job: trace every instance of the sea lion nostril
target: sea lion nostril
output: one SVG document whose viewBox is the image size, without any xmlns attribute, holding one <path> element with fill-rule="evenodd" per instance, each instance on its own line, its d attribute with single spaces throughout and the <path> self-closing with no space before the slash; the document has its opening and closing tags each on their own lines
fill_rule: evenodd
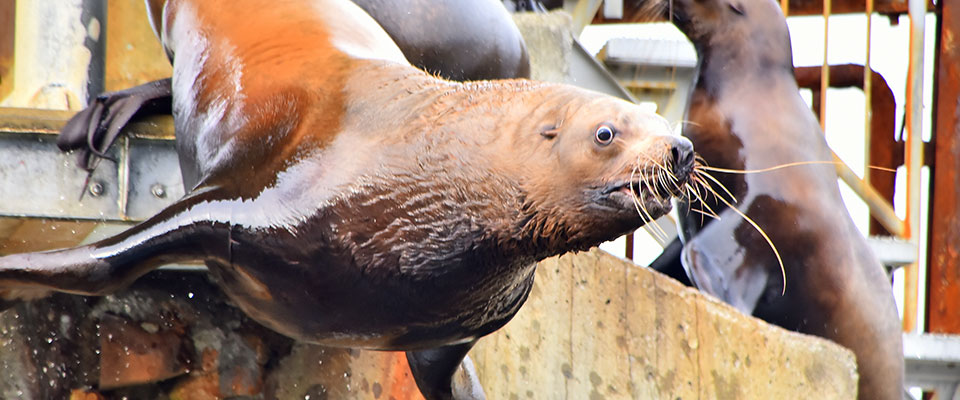
<svg viewBox="0 0 960 400">
<path fill-rule="evenodd" d="M 671 147 L 672 165 L 672 172 L 678 179 L 682 179 L 689 174 L 693 167 L 694 157 L 694 153 L 692 144 L 688 139 L 681 137 L 675 137 Z"/>
</svg>

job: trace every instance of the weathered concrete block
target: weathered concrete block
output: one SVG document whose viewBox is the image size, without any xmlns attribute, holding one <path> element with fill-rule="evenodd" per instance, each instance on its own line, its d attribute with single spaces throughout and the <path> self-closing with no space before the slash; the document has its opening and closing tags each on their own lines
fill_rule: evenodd
<svg viewBox="0 0 960 400">
<path fill-rule="evenodd" d="M 570 15 L 563 12 L 552 12 L 548 13 L 520 13 L 514 14 L 514 20 L 526 42 L 530 59 L 532 79 L 553 82 L 565 82 L 568 71 L 568 56 L 572 49 L 572 42 L 573 38 L 570 28 L 572 21 Z"/>
<path fill-rule="evenodd" d="M 489 399 L 667 399 L 708 398 L 712 399 L 809 398 L 856 399 L 856 369 L 853 353 L 829 341 L 788 331 L 743 314 L 723 303 L 684 286 L 667 277 L 597 250 L 545 260 L 540 265 L 530 300 L 504 329 L 480 341 L 472 353 Z"/>
</svg>

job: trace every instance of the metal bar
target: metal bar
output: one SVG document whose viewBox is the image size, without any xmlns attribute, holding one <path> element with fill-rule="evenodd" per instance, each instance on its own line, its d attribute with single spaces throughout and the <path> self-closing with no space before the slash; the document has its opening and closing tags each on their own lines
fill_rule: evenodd
<svg viewBox="0 0 960 400">
<path fill-rule="evenodd" d="M 910 60 L 908 70 L 906 110 L 906 119 L 908 130 L 905 159 L 907 174 L 906 184 L 907 188 L 906 201 L 907 205 L 905 225 L 905 237 L 918 244 L 919 236 L 921 168 L 923 164 L 922 120 L 923 82 L 923 51 L 926 5 L 923 0 L 909 0 L 909 7 L 911 24 L 910 37 Z M 914 263 L 905 268 L 904 273 L 903 328 L 905 332 L 912 332 L 917 329 L 918 281 L 918 265 Z"/>
<path fill-rule="evenodd" d="M 4 193 L 4 201 L 0 203 L 0 216 L 26 218 L 44 218 L 109 221 L 135 221 L 147 218 L 182 196 L 183 191 L 177 158 L 172 141 L 137 138 L 129 139 L 129 144 L 115 146 L 110 155 L 121 161 L 119 165 L 106 161 L 101 162 L 90 181 L 90 186 L 83 187 L 87 174 L 76 167 L 72 155 L 60 153 L 54 144 L 55 134 L 65 122 L 69 112 L 16 109 L 0 109 L 0 177 L 0 193 Z M 171 130 L 169 118 L 161 130 Z M 144 124 L 134 124 L 133 130 L 143 129 Z M 162 186 L 162 191 L 154 190 Z"/>
<path fill-rule="evenodd" d="M 820 91 L 819 114 L 819 119 L 822 131 L 826 131 L 825 127 L 826 119 L 826 111 L 827 97 L 830 79 L 830 69 L 828 59 L 829 19 L 832 0 L 823 0 L 823 11 L 824 33 L 823 42 L 824 46 L 823 55 L 823 63 L 821 69 L 821 84 Z"/>
<path fill-rule="evenodd" d="M 626 0 L 624 8 L 624 14 L 622 19 L 606 19 L 600 14 L 593 20 L 593 24 L 614 23 L 649 22 L 662 18 L 652 14 L 649 10 L 649 0 Z M 802 16 L 823 15 L 822 0 L 789 0 L 788 8 L 789 12 L 784 14 L 790 16 Z M 874 5 L 874 12 L 885 15 L 904 14 L 908 12 L 907 2 L 902 0 L 875 0 Z M 865 10 L 865 4 L 863 0 L 837 0 L 831 6 L 831 15 L 856 13 L 861 15 Z M 927 0 L 929 10 L 935 5 L 933 1 Z"/>
<path fill-rule="evenodd" d="M 935 70 L 933 134 L 934 151 L 931 172 L 928 255 L 926 327 L 928 332 L 947 333 L 960 333 L 960 248 L 960 164 L 960 48 L 948 38 L 956 38 L 960 33 L 960 4 L 955 1 L 938 2 L 941 10 Z"/>
<path fill-rule="evenodd" d="M 864 161 L 865 171 L 869 171 L 871 164 L 871 155 L 872 131 L 871 127 L 873 103 L 872 98 L 872 84 L 871 49 L 872 17 L 874 0 L 865 0 L 866 31 L 865 58 L 863 76 L 864 110 L 865 114 L 864 122 L 865 148 Z M 869 172 L 864 175 L 864 180 L 868 185 L 871 180 L 871 175 Z"/>
<path fill-rule="evenodd" d="M 889 231 L 897 236 L 903 236 L 904 223 L 897 217 L 893 208 L 887 200 L 868 183 L 862 179 L 831 150 L 832 155 L 835 162 L 835 168 L 839 177 L 845 183 L 867 204 L 872 216 L 884 226 Z"/>
<path fill-rule="evenodd" d="M 601 4 L 601 0 L 579 0 L 575 1 L 569 0 L 564 0 L 564 9 L 572 15 L 573 19 L 573 32 L 576 38 L 581 34 L 585 26 L 589 25 L 594 19 L 600 9 Z"/>
<path fill-rule="evenodd" d="M 602 3 L 602 14 L 604 18 L 609 19 L 619 19 L 623 17 L 623 0 L 604 0 Z"/>
<path fill-rule="evenodd" d="M 628 91 L 622 87 L 615 77 L 598 61 L 588 52 L 576 38 L 572 39 L 572 50 L 568 53 L 567 62 L 569 67 L 567 76 L 565 78 L 565 83 L 587 88 L 617 97 L 637 104 L 637 99 Z"/>
</svg>

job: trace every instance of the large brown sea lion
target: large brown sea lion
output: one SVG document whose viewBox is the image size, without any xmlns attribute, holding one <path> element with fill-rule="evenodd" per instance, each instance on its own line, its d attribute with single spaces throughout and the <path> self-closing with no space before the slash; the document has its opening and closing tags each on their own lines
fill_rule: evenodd
<svg viewBox="0 0 960 400">
<path fill-rule="evenodd" d="M 683 135 L 691 139 L 708 166 L 742 170 L 760 170 L 792 163 L 806 164 L 759 173 L 714 175 L 736 196 L 738 209 L 755 221 L 770 238 L 781 255 L 786 277 L 785 294 L 779 263 L 771 247 L 752 225 L 716 199 L 707 205 L 720 213 L 718 221 L 681 207 L 682 265 L 695 285 L 744 311 L 785 328 L 824 337 L 850 348 L 856 354 L 860 376 L 858 397 L 862 399 L 901 399 L 903 367 L 900 325 L 888 279 L 880 264 L 853 223 L 841 199 L 830 151 L 814 116 L 799 94 L 793 71 L 791 48 L 786 22 L 778 4 L 770 0 L 675 0 L 670 4 L 674 22 L 692 41 L 699 56 L 697 80 L 689 101 Z M 659 270 L 670 265 L 663 258 L 654 263 Z"/>
<path fill-rule="evenodd" d="M 202 261 L 232 301 L 257 321 L 292 338 L 327 345 L 405 351 L 420 389 L 430 399 L 483 396 L 475 387 L 452 387 L 451 376 L 477 339 L 502 327 L 517 311 L 531 290 L 535 261 L 557 254 L 590 247 L 633 230 L 670 209 L 669 198 L 691 173 L 693 155 L 689 140 L 673 136 L 665 120 L 624 101 L 569 86 L 520 81 L 485 81 L 463 84 L 439 79 L 410 65 L 384 31 L 363 10 L 344 0 L 265 2 L 261 0 L 168 0 L 163 7 L 161 37 L 174 66 L 172 105 L 180 157 L 196 168 L 197 184 L 187 196 L 150 219 L 118 235 L 90 245 L 48 252 L 0 257 L 0 285 L 9 296 L 49 290 L 98 296 L 118 289 L 160 264 Z M 677 180 L 672 183 L 662 180 L 664 170 Z"/>
</svg>

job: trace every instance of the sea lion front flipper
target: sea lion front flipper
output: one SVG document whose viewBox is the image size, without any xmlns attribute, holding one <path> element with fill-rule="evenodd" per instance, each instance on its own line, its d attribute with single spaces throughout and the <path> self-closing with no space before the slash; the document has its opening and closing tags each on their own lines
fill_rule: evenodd
<svg viewBox="0 0 960 400">
<path fill-rule="evenodd" d="M 701 290 L 719 298 L 746 314 L 752 314 L 766 287 L 770 278 L 770 267 L 764 263 L 751 262 L 740 246 L 734 244 L 734 233 L 744 221 L 735 214 L 721 213 L 721 219 L 708 224 L 684 245 L 680 260 L 694 286 Z"/>
<path fill-rule="evenodd" d="M 171 113 L 172 95 L 171 78 L 151 82 L 125 90 L 101 94 L 86 108 L 78 112 L 66 123 L 57 139 L 57 145 L 62 151 L 79 150 L 77 161 L 80 168 L 91 172 L 95 166 L 97 158 L 106 157 L 106 152 L 119 135 L 122 128 L 126 126 L 134 116 L 139 116 Z"/>
<path fill-rule="evenodd" d="M 418 388 L 427 400 L 452 399 L 458 400 L 463 399 L 485 399 L 485 395 L 480 384 L 471 360 L 466 355 L 476 342 L 475 341 L 432 349 L 406 352 L 407 359 Z"/>
</svg>

